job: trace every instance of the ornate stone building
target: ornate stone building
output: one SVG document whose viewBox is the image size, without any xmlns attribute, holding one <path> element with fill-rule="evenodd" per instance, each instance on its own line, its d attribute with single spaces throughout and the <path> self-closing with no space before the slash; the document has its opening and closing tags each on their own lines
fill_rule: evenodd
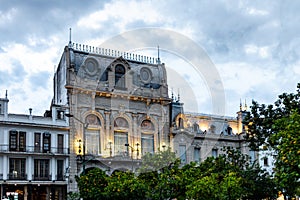
<svg viewBox="0 0 300 200">
<path fill-rule="evenodd" d="M 77 191 L 74 175 L 75 176 L 93 167 L 100 167 L 109 174 L 116 170 L 135 170 L 139 165 L 141 156 L 147 152 L 153 153 L 165 145 L 169 145 L 169 111 L 171 100 L 168 96 L 167 76 L 165 66 L 157 59 L 147 57 L 134 54 L 70 43 L 64 50 L 54 78 L 54 94 L 53 103 L 69 109 L 67 116 L 70 117 L 70 191 Z"/>
<path fill-rule="evenodd" d="M 221 154 L 225 153 L 222 147 L 231 147 L 236 149 L 240 149 L 242 153 L 249 155 L 253 161 L 256 157 L 256 152 L 250 151 L 243 137 L 245 133 L 245 128 L 242 123 L 242 121 L 247 112 L 245 107 L 240 106 L 240 110 L 237 114 L 237 117 L 230 117 L 205 114 L 183 112 L 183 104 L 178 101 L 173 101 L 172 103 L 170 137 L 172 148 L 184 164 L 190 163 L 191 161 L 200 162 L 211 156 L 216 157 Z"/>
</svg>

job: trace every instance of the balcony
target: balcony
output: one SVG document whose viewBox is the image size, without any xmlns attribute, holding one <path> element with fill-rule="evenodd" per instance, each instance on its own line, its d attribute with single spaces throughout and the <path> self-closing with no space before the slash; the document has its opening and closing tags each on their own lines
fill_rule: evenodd
<svg viewBox="0 0 300 200">
<path fill-rule="evenodd" d="M 8 146 L 10 145 L 0 145 L 0 153 L 14 153 L 37 154 L 50 154 L 48 153 L 52 154 L 65 155 L 69 154 L 69 148 L 53 147 L 52 147 L 49 149 L 43 149 L 42 147 L 32 146 L 25 146 L 24 148 L 20 149 L 12 149 Z"/>
<path fill-rule="evenodd" d="M 9 180 L 27 180 L 27 174 L 23 173 L 18 173 L 17 171 L 13 171 L 13 172 L 8 174 Z"/>
<path fill-rule="evenodd" d="M 51 174 L 49 175 L 32 175 L 32 180 L 37 181 L 50 181 L 51 179 Z"/>
</svg>

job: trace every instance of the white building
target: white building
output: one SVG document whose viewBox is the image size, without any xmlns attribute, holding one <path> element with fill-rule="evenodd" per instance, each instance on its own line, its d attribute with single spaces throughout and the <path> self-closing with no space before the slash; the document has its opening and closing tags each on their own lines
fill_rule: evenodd
<svg viewBox="0 0 300 200">
<path fill-rule="evenodd" d="M 51 110 L 52 116 L 36 116 L 32 115 L 32 109 L 29 109 L 29 115 L 21 114 L 8 114 L 8 99 L 6 94 L 5 98 L 0 98 L 0 172 L 1 198 L 14 195 L 14 199 L 22 200 L 41 199 L 65 199 L 67 190 L 68 164 L 69 147 L 68 142 L 68 125 L 66 121 L 60 113 L 63 109 L 53 106 Z"/>
</svg>

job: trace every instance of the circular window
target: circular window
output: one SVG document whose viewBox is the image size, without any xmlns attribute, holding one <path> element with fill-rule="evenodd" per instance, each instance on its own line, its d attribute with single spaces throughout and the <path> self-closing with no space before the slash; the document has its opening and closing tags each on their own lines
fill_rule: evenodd
<svg viewBox="0 0 300 200">
<path fill-rule="evenodd" d="M 150 69 L 148 68 L 143 67 L 142 69 L 141 67 L 140 74 L 141 80 L 144 82 L 150 82 L 152 78 L 152 74 Z"/>
<path fill-rule="evenodd" d="M 95 75 L 98 71 L 98 65 L 96 61 L 94 60 L 89 59 L 89 61 L 88 59 L 85 63 L 85 71 L 90 75 Z"/>
</svg>

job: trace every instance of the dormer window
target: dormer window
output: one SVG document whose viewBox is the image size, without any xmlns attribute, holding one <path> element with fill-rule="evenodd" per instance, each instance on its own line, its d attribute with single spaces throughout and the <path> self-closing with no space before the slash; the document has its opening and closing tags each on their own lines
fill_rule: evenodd
<svg viewBox="0 0 300 200">
<path fill-rule="evenodd" d="M 119 64 L 117 66 L 116 64 L 115 71 L 115 87 L 117 88 L 121 88 L 121 89 L 126 87 L 125 82 L 125 67 L 123 65 Z"/>
</svg>

